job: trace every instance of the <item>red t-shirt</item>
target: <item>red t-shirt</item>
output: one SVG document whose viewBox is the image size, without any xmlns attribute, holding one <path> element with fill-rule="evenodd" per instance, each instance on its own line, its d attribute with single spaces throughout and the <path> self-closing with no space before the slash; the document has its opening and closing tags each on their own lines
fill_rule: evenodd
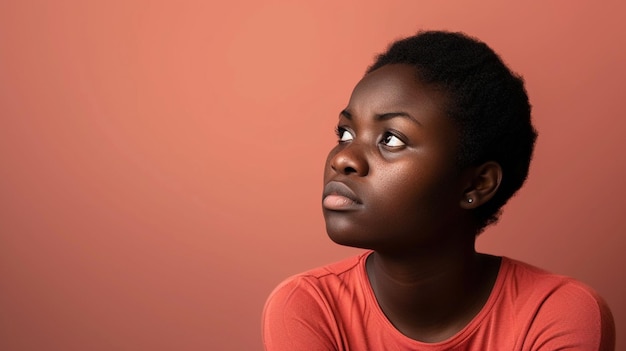
<svg viewBox="0 0 626 351">
<path fill-rule="evenodd" d="M 600 297 L 589 287 L 573 279 L 549 273 L 521 262 L 504 257 L 493 289 L 485 305 L 469 324 L 455 335 L 444 341 L 435 343 L 424 343 L 409 338 L 397 330 L 384 315 L 377 302 L 369 282 L 365 268 L 367 253 L 295 276 L 280 284 L 271 294 L 266 304 L 263 315 L 263 335 L 265 348 L 269 351 L 298 351 L 347 350 L 358 351 L 409 350 L 442 351 L 446 350 L 515 351 L 592 350 L 613 351 L 615 340 L 614 323 L 609 309 Z"/>
</svg>

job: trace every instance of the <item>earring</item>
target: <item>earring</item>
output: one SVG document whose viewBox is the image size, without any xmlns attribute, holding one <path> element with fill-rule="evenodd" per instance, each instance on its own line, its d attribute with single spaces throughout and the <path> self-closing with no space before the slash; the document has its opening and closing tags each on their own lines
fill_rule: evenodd
<svg viewBox="0 0 626 351">
<path fill-rule="evenodd" d="M 469 203 L 473 203 L 473 199 L 472 198 L 468 198 L 467 201 Z"/>
</svg>

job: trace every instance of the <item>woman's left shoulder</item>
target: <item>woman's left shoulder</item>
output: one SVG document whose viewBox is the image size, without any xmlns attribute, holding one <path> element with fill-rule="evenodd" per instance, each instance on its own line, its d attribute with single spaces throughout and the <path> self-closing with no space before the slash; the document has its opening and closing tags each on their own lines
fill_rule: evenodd
<svg viewBox="0 0 626 351">
<path fill-rule="evenodd" d="M 593 349 L 602 350 L 614 350 L 615 330 L 613 317 L 605 300 L 592 288 L 586 284 L 571 277 L 552 273 L 526 263 L 503 257 L 503 265 L 507 266 L 508 274 L 508 286 L 515 291 L 519 302 L 525 301 L 525 305 L 534 309 L 530 334 L 535 336 L 538 343 L 558 345 L 568 344 L 575 344 L 581 347 L 595 345 Z"/>
</svg>

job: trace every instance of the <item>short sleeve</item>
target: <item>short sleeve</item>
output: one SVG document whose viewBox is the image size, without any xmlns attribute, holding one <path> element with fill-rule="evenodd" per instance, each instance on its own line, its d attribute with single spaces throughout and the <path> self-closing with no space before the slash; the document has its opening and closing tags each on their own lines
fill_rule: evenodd
<svg viewBox="0 0 626 351">
<path fill-rule="evenodd" d="M 308 279 L 316 279 L 311 277 L 297 276 L 286 281 L 280 285 L 272 292 L 267 301 L 263 313 L 263 340 L 266 351 L 334 351 L 338 349 L 335 345 L 337 340 L 336 325 L 331 310 L 320 292 Z"/>
<path fill-rule="evenodd" d="M 610 311 L 603 299 L 590 288 L 581 283 L 574 281 L 570 281 L 561 286 L 548 296 L 538 311 L 533 321 L 527 341 L 531 344 L 530 350 L 537 351 L 588 351 L 615 351 L 615 325 Z"/>
</svg>

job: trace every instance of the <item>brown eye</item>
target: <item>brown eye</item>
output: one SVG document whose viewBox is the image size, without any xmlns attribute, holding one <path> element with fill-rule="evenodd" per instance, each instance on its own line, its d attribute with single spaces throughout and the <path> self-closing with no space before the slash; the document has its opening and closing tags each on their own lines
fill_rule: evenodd
<svg viewBox="0 0 626 351">
<path fill-rule="evenodd" d="M 405 143 L 396 136 L 390 133 L 386 133 L 381 142 L 385 145 L 389 147 L 398 147 L 405 146 Z"/>
<path fill-rule="evenodd" d="M 339 127 L 336 129 L 336 133 L 340 142 L 346 142 L 350 141 L 354 139 L 353 135 L 347 130 L 347 129 Z"/>
</svg>

